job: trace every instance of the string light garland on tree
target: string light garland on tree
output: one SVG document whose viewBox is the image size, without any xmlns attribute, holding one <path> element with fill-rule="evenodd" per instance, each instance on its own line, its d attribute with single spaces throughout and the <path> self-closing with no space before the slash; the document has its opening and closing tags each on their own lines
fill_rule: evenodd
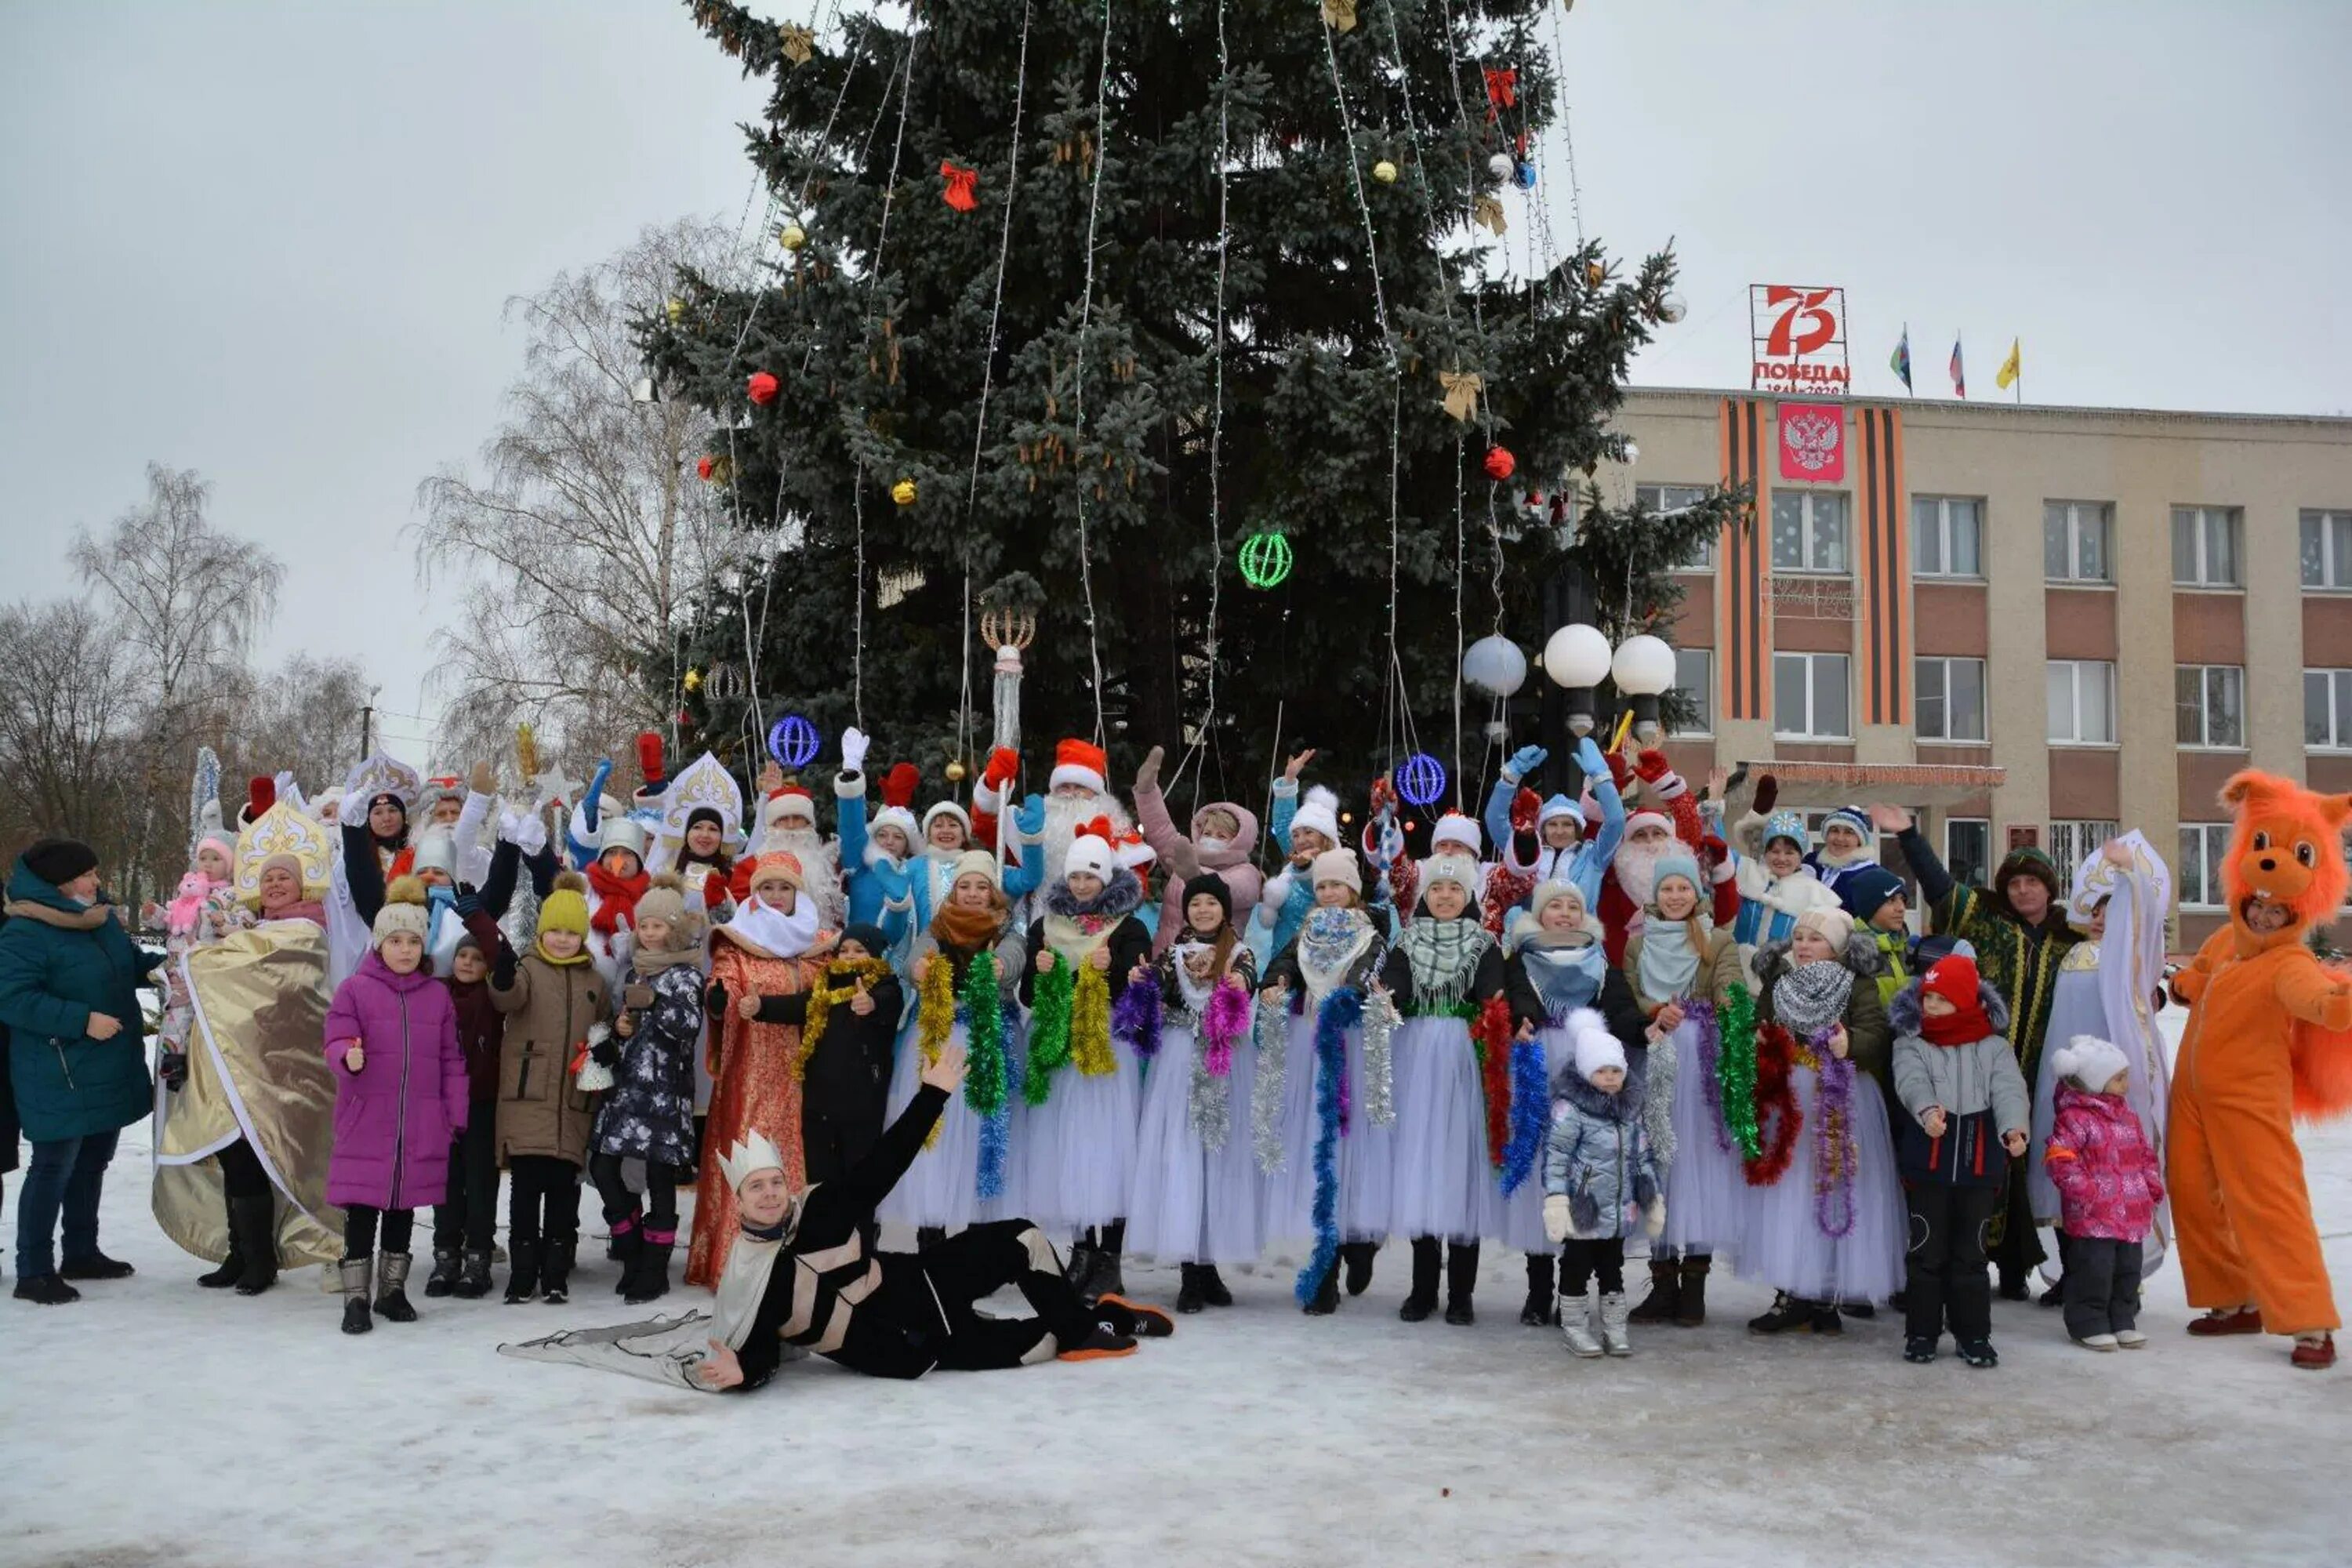
<svg viewBox="0 0 2352 1568">
<path fill-rule="evenodd" d="M 1293 550 L 1286 538 L 1279 531 L 1264 531 L 1250 535 L 1244 542 L 1240 552 L 1239 565 L 1245 583 L 1253 588 L 1269 590 L 1281 584 L 1288 577 L 1293 563 Z"/>
<path fill-rule="evenodd" d="M 1415 752 L 1395 768 L 1393 777 L 1399 795 L 1407 802 L 1418 807 L 1426 807 L 1438 800 L 1444 794 L 1447 784 L 1447 772 L 1439 759 L 1427 752 Z"/>
<path fill-rule="evenodd" d="M 805 767 L 815 758 L 821 746 L 821 733 L 810 721 L 797 713 L 787 713 L 778 719 L 770 731 L 768 741 L 769 752 L 781 767 L 795 772 Z"/>
</svg>

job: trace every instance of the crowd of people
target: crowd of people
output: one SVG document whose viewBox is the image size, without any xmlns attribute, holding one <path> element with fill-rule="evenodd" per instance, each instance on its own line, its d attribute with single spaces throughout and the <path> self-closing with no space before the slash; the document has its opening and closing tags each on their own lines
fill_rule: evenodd
<svg viewBox="0 0 2352 1568">
<path fill-rule="evenodd" d="M 255 780 L 232 824 L 205 800 L 176 897 L 135 917 L 109 906 L 87 847 L 49 838 L 16 858 L 0 938 L 0 1009 L 14 1109 L 33 1152 L 18 1194 L 16 1298 L 53 1306 L 131 1269 L 99 1248 L 99 1196 L 121 1127 L 153 1116 L 155 1217 L 176 1243 L 214 1266 L 196 1284 L 252 1297 L 311 1261 L 337 1271 L 345 1333 L 410 1321 L 417 1211 L 433 1211 L 422 1296 L 469 1300 L 499 1291 L 498 1192 L 506 1185 L 503 1301 L 566 1303 L 579 1266 L 583 1194 L 597 1199 L 616 1295 L 639 1307 L 668 1295 L 682 1226 L 685 1282 L 714 1291 L 710 1310 L 503 1347 L 707 1389 L 751 1387 L 802 1352 L 885 1376 L 1128 1354 L 1175 1319 L 1127 1295 L 1129 1257 L 1178 1267 L 1177 1315 L 1232 1305 L 1225 1269 L 1288 1256 L 1300 1310 L 1327 1316 L 1370 1291 L 1383 1246 L 1402 1242 L 1402 1320 L 1472 1323 L 1482 1247 L 1526 1255 L 1525 1324 L 1555 1326 L 1577 1357 L 1631 1354 L 1634 1328 L 1702 1325 L 1716 1263 L 1775 1292 L 1753 1335 L 1832 1335 L 1891 1305 L 1908 1360 L 1995 1366 L 1992 1299 L 2029 1300 L 2042 1264 L 2066 1336 L 2095 1352 L 2140 1348 L 2139 1281 L 2177 1247 L 2201 1334 L 2285 1333 L 2298 1366 L 2332 1363 L 2334 1316 L 2287 1114 L 2352 1099 L 2352 984 L 2303 945 L 2342 901 L 2344 802 L 2252 773 L 2234 781 L 2230 922 L 2177 976 L 2165 964 L 2168 869 L 2137 832 L 2066 868 L 2020 847 L 1981 889 L 1956 882 L 1902 810 L 1842 806 L 1813 830 L 1762 775 L 1742 803 L 1720 771 L 1695 792 L 1660 752 L 1577 744 L 1578 796 L 1526 788 L 1547 755 L 1514 753 L 1480 813 L 1410 821 L 1385 780 L 1350 814 L 1292 757 L 1268 813 L 1213 801 L 1175 821 L 1152 751 L 1121 802 L 1098 747 L 1061 742 L 1043 791 L 1014 799 L 1020 757 L 992 752 L 971 795 L 915 811 L 916 770 L 898 763 L 869 789 L 865 736 L 849 731 L 831 786 L 836 831 L 823 835 L 814 793 L 770 765 L 754 799 L 709 754 L 672 775 L 655 736 L 639 742 L 640 788 L 616 795 L 607 762 L 580 800 L 499 795 L 492 769 L 436 780 L 376 756 L 316 799 L 288 777 Z M 2193 1009 L 2176 1068 L 2155 1023 L 2168 997 Z M 999 1321 L 972 1304 L 1010 1285 L 1035 1315 Z M 1628 1288 L 1628 1243 L 1647 1253 L 1647 1290 Z M 881 1249 L 884 1224 L 913 1230 L 913 1253 Z"/>
</svg>

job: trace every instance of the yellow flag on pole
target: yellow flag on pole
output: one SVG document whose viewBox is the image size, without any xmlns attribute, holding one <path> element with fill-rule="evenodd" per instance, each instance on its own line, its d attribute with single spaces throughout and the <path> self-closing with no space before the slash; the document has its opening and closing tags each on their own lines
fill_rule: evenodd
<svg viewBox="0 0 2352 1568">
<path fill-rule="evenodd" d="M 2019 378 L 2021 369 L 2020 340 L 2013 339 L 2011 350 L 1997 374 L 1997 387 L 2007 390 Z"/>
</svg>

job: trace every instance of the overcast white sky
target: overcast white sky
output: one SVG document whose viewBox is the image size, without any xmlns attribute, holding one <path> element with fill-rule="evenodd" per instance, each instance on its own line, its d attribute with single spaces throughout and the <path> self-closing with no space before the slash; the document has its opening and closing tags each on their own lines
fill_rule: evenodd
<svg viewBox="0 0 2352 1568">
<path fill-rule="evenodd" d="M 762 99 L 671 0 L 441 0 L 437 3 L 0 4 L 0 597 L 67 592 L 66 541 L 138 500 L 147 460 L 198 469 L 215 485 L 215 521 L 264 542 L 289 563 L 289 592 L 264 653 L 358 654 L 378 675 L 394 714 L 427 714 L 428 635 L 440 611 L 415 585 L 406 529 L 421 477 L 480 447 L 520 353 L 501 303 L 683 214 L 737 221 L 751 188 L 736 126 Z M 2343 303 L 2352 209 L 2341 100 L 2352 4 L 1911 0 L 1585 0 L 1559 23 L 1586 227 L 1629 253 L 1676 237 L 1690 314 L 1636 369 L 1638 382 L 1744 385 L 1748 282 L 1840 283 L 1849 290 L 1857 396 L 1899 392 L 1885 360 L 1907 319 L 1919 391 L 1943 396 L 1952 334 L 1965 333 L 1972 394 L 1986 398 L 2011 334 L 2021 335 L 2034 401 L 2257 411 L 2352 413 L 2352 315 Z M 1567 237 L 1567 168 L 1556 137 L 1542 163 L 1556 230 Z M 422 761 L 430 726 L 393 717 L 394 746 Z"/>
</svg>

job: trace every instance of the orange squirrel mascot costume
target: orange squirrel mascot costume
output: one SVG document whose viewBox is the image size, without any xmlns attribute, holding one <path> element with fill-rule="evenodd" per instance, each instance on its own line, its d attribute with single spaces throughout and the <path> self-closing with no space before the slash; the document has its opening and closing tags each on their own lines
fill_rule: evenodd
<svg viewBox="0 0 2352 1568">
<path fill-rule="evenodd" d="M 2337 914 L 2348 883 L 2342 836 L 2352 796 L 2316 795 L 2284 778 L 2247 771 L 2231 778 L 2221 798 L 2237 816 L 2221 876 L 2231 920 L 2174 979 L 2175 994 L 2191 1007 L 2171 1085 L 2167 1173 L 2189 1302 L 2208 1311 L 2189 1331 L 2201 1336 L 2268 1331 L 2294 1337 L 2294 1365 L 2315 1369 L 2334 1363 L 2332 1332 L 2338 1321 L 2292 1127 L 2293 1119 L 2337 1112 L 2352 1101 L 2352 973 L 2323 965 L 2304 944 L 2311 931 Z"/>
</svg>

